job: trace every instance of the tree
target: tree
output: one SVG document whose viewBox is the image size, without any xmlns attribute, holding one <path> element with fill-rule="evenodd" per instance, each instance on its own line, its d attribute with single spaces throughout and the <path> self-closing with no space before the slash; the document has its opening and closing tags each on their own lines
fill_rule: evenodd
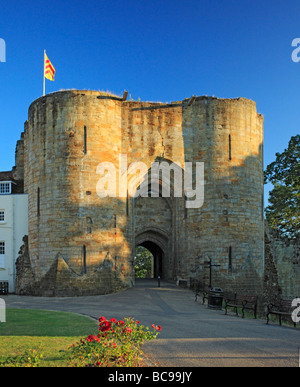
<svg viewBox="0 0 300 387">
<path fill-rule="evenodd" d="M 139 245 L 136 249 L 136 253 L 134 261 L 135 270 L 135 274 L 136 278 L 144 278 L 148 275 L 151 275 L 152 261 L 153 257 L 150 251 L 145 248 Z"/>
<path fill-rule="evenodd" d="M 270 227 L 277 230 L 280 235 L 293 239 L 300 237 L 300 135 L 292 136 L 287 147 L 282 153 L 276 153 L 276 157 L 275 161 L 268 165 L 265 172 L 265 182 L 269 182 L 273 184 L 274 188 L 270 191 L 269 198 L 270 205 L 266 207 L 265 211 L 266 217 Z"/>
</svg>

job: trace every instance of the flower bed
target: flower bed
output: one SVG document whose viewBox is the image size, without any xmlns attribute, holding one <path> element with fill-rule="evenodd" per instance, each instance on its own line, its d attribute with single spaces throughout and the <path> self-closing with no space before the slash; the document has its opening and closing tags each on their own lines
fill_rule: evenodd
<svg viewBox="0 0 300 387">
<path fill-rule="evenodd" d="M 74 344 L 69 348 L 70 354 L 70 360 L 72 365 L 78 367 L 127 367 L 138 366 L 142 356 L 141 346 L 147 341 L 155 339 L 161 330 L 160 326 L 152 324 L 152 332 L 149 328 L 142 325 L 136 320 L 130 317 L 118 321 L 114 318 L 108 320 L 103 316 L 99 318 L 99 333 L 96 335 L 90 335 L 82 339 L 78 343 Z"/>
</svg>

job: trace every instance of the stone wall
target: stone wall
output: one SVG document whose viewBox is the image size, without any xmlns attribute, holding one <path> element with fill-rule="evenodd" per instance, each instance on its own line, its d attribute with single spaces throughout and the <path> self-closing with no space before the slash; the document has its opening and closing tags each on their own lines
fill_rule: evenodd
<svg viewBox="0 0 300 387">
<path fill-rule="evenodd" d="M 281 238 L 277 233 L 272 230 L 266 225 L 265 231 L 266 235 L 265 239 L 266 241 L 266 256 L 265 279 L 265 291 L 266 295 L 265 298 L 273 300 L 277 298 L 288 298 L 292 299 L 300 297 L 300 245 L 299 241 Z"/>
<path fill-rule="evenodd" d="M 24 151 L 24 132 L 22 132 L 20 140 L 17 141 L 15 152 L 15 166 L 13 169 L 13 176 L 14 180 L 19 181 L 24 181 L 24 156 L 25 158 Z M 22 184 L 22 188 L 23 190 L 23 186 Z"/>
<path fill-rule="evenodd" d="M 19 255 L 16 261 L 16 286 L 15 290 L 16 294 L 33 294 L 32 286 L 35 281 L 35 279 L 31 264 L 30 259 L 28 248 L 28 236 L 24 236 L 23 240 L 23 244 L 20 248 Z"/>
</svg>

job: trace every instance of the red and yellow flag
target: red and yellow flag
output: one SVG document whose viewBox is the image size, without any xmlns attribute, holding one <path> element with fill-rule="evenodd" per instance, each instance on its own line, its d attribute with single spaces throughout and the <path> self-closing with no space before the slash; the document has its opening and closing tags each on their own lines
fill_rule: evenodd
<svg viewBox="0 0 300 387">
<path fill-rule="evenodd" d="M 44 76 L 49 80 L 54 81 L 55 69 L 47 56 L 45 52 L 44 67 Z"/>
</svg>

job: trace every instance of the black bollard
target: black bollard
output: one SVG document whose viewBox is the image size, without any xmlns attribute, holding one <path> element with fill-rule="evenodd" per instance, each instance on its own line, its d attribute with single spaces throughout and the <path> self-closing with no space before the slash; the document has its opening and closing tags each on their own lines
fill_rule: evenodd
<svg viewBox="0 0 300 387">
<path fill-rule="evenodd" d="M 158 276 L 158 287 L 160 287 L 160 276 Z"/>
</svg>

